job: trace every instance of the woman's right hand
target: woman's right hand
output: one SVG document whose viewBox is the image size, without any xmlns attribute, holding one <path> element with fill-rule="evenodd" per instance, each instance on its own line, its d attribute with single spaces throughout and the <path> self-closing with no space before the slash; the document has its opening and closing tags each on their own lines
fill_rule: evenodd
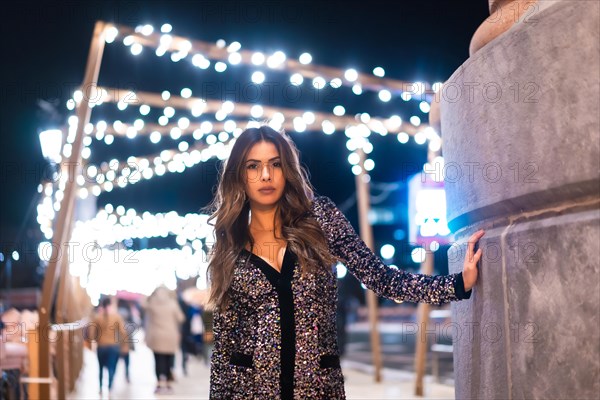
<svg viewBox="0 0 600 400">
<path fill-rule="evenodd" d="M 475 246 L 479 239 L 484 236 L 485 232 L 484 230 L 479 230 L 470 236 L 468 243 L 462 274 L 463 275 L 464 287 L 465 291 L 470 291 L 476 283 L 478 276 L 478 271 L 477 264 L 482 255 L 482 250 L 480 247 L 475 253 L 474 250 Z"/>
</svg>

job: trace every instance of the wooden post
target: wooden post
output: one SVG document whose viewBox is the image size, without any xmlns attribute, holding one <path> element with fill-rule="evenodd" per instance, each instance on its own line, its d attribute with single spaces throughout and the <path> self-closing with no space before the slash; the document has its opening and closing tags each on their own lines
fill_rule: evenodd
<svg viewBox="0 0 600 400">
<path fill-rule="evenodd" d="M 426 366 L 427 344 L 427 335 L 426 335 L 429 317 L 429 304 L 423 303 L 418 304 L 418 315 L 417 324 L 418 334 L 416 338 L 415 371 L 416 376 L 415 387 L 415 396 L 424 396 L 424 387 L 423 382 Z M 421 273 L 429 275 L 433 273 L 433 267 L 434 261 L 433 252 L 426 248 L 426 254 L 424 262 L 421 263 Z"/>
<path fill-rule="evenodd" d="M 71 224 L 69 222 L 72 217 L 77 187 L 76 178 L 82 171 L 82 159 L 81 155 L 83 144 L 84 128 L 90 120 L 91 110 L 89 103 L 89 90 L 97 86 L 98 77 L 105 43 L 104 37 L 105 33 L 105 22 L 98 21 L 95 26 L 87 62 L 85 74 L 81 90 L 85 93 L 77 109 L 78 121 L 75 140 L 72 146 L 72 153 L 69 159 L 69 172 L 60 209 L 57 216 L 53 239 L 52 254 L 45 274 L 42 291 L 42 298 L 39 308 L 39 318 L 40 323 L 38 328 L 39 348 L 39 373 L 41 378 L 51 378 L 51 366 L 50 343 L 44 335 L 49 329 L 52 317 L 51 311 L 54 300 L 57 281 L 59 276 L 68 273 L 68 267 L 64 272 L 61 268 L 61 261 L 64 251 L 63 245 L 69 241 Z M 51 399 L 51 385 L 44 384 L 39 388 L 40 398 Z"/>
<path fill-rule="evenodd" d="M 57 367 L 58 399 L 67 399 L 69 380 L 69 346 L 68 342 L 70 333 L 68 329 L 62 329 L 57 332 L 56 351 L 55 355 Z"/>
<path fill-rule="evenodd" d="M 56 358 L 57 370 L 58 392 L 58 398 L 62 399 L 67 398 L 70 372 L 69 358 L 70 348 L 70 344 L 69 339 L 70 331 L 66 329 L 58 331 L 58 340 L 56 343 Z M 66 254 L 62 257 L 61 264 L 61 269 L 62 273 L 59 278 L 59 282 L 57 290 L 57 298 L 55 312 L 56 321 L 60 324 L 71 322 L 68 317 L 67 308 L 73 299 L 72 295 L 71 275 L 66 272 L 70 269 L 68 261 L 71 256 Z M 68 224 L 72 224 L 72 218 L 70 218 Z"/>
<path fill-rule="evenodd" d="M 38 330 L 28 330 L 27 333 L 28 355 L 28 363 L 29 361 L 28 369 L 29 377 L 33 377 L 35 378 L 40 376 L 39 370 L 40 366 L 39 361 L 38 354 L 40 354 L 40 338 Z M 35 400 L 40 398 L 40 389 L 39 384 L 33 384 L 29 383 L 28 386 L 28 392 L 29 398 Z"/>
<path fill-rule="evenodd" d="M 80 326 L 71 331 L 71 335 L 69 338 L 69 345 L 71 348 L 69 363 L 70 369 L 70 379 L 69 384 L 68 391 L 71 392 L 75 389 L 75 384 L 76 382 L 82 367 L 83 347 L 83 328 Z"/>
<path fill-rule="evenodd" d="M 368 215 L 370 208 L 370 196 L 369 183 L 370 177 L 364 168 L 365 154 L 361 148 L 356 151 L 360 157 L 361 174 L 356 175 L 355 179 L 357 191 L 357 197 L 359 217 L 359 223 L 360 235 L 362 239 L 371 250 L 374 250 L 374 245 L 372 229 L 368 219 Z M 370 327 L 370 337 L 374 370 L 374 376 L 375 382 L 381 382 L 381 371 L 382 367 L 381 348 L 378 327 L 378 304 L 376 295 L 372 290 L 367 290 L 367 298 L 368 312 Z"/>
</svg>

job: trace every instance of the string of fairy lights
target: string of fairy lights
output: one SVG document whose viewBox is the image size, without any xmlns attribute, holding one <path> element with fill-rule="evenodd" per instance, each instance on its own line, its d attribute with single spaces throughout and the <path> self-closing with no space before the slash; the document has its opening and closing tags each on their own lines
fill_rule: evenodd
<svg viewBox="0 0 600 400">
<path fill-rule="evenodd" d="M 123 282 L 127 282 L 128 290 L 149 295 L 156 286 L 162 283 L 174 289 L 176 285 L 176 278 L 182 279 L 197 278 L 198 289 L 205 289 L 207 285 L 208 252 L 210 251 L 214 238 L 212 226 L 208 224 L 208 216 L 203 214 L 192 214 L 180 215 L 173 211 L 163 214 L 152 214 L 146 211 L 140 215 L 132 208 L 126 210 L 122 205 L 115 207 L 108 203 L 95 217 L 87 221 L 76 221 L 72 236 L 78 240 L 70 242 L 71 247 L 78 247 L 77 251 L 70 252 L 70 263 L 69 270 L 72 275 L 78 277 L 92 298 L 97 298 L 102 293 L 113 293 L 122 288 Z M 175 241 L 179 247 L 174 249 L 148 249 L 136 250 L 132 249 L 133 239 L 165 238 L 169 236 L 175 236 Z M 53 245 L 49 242 L 41 242 L 38 251 L 41 259 L 48 260 L 51 255 Z"/>
<path fill-rule="evenodd" d="M 314 86 L 324 88 L 329 80 L 331 87 L 351 86 L 354 94 L 359 95 L 365 90 L 376 91 L 381 101 L 388 102 L 396 95 L 407 101 L 414 99 L 424 101 L 425 97 L 438 91 L 442 85 L 439 81 L 430 86 L 424 82 L 414 82 L 402 81 L 385 78 L 385 70 L 380 66 L 373 67 L 372 74 L 362 73 L 353 68 L 342 70 L 336 68 L 313 66 L 311 53 L 303 53 L 296 59 L 289 58 L 284 52 L 280 50 L 267 54 L 263 52 L 243 49 L 239 40 L 228 43 L 222 39 L 213 44 L 172 35 L 172 27 L 169 23 L 162 25 L 159 32 L 151 25 L 138 25 L 135 29 L 120 25 L 110 25 L 106 32 L 106 43 L 112 43 L 120 39 L 124 45 L 128 47 L 133 55 L 140 55 L 146 47 L 154 49 L 157 56 L 161 57 L 170 52 L 173 63 L 189 58 L 195 67 L 206 70 L 212 66 L 218 72 L 223 72 L 230 66 L 244 64 L 256 67 L 265 67 L 270 70 L 278 70 L 291 72 L 290 80 L 291 84 L 301 84 L 304 79 L 311 79 Z M 264 71 L 259 70 L 252 73 L 253 81 L 259 82 L 264 79 Z"/>
<path fill-rule="evenodd" d="M 112 121 L 101 120 L 85 125 L 82 155 L 84 162 L 83 174 L 75 177 L 78 197 L 84 199 L 169 173 L 180 173 L 212 158 L 226 159 L 236 139 L 244 129 L 266 123 L 273 128 L 297 132 L 321 132 L 326 135 L 344 132 L 352 173 L 358 175 L 375 167 L 375 161 L 369 158 L 361 164 L 358 150 L 368 155 L 374 150 L 370 135 L 395 135 L 399 143 L 408 143 L 411 136 L 418 145 L 428 144 L 429 152 L 438 153 L 441 147 L 441 137 L 416 114 L 404 121 L 399 115 L 377 117 L 365 112 L 349 116 L 343 104 L 334 104 L 329 112 L 283 108 L 265 105 L 195 97 L 191 88 L 182 88 L 177 95 L 164 89 L 161 93 L 139 92 L 114 88 L 96 86 L 76 90 L 66 104 L 67 110 L 74 111 L 86 96 L 90 108 L 113 106 L 111 111 L 126 112 L 130 119 L 131 110 L 136 108 L 139 115 L 127 123 L 127 115 Z M 322 90 L 328 86 L 335 90 L 345 86 L 351 88 L 354 95 L 359 96 L 366 91 L 376 92 L 379 100 L 385 103 L 397 97 L 406 102 L 418 100 L 421 113 L 426 114 L 430 111 L 432 98 L 441 88 L 441 83 L 407 82 L 386 78 L 384 69 L 379 65 L 370 73 L 362 73 L 351 67 L 345 70 L 315 65 L 309 53 L 303 53 L 295 60 L 281 51 L 267 53 L 243 49 L 238 41 L 228 43 L 220 39 L 215 44 L 173 36 L 171 24 L 163 24 L 158 32 L 150 25 L 141 25 L 135 28 L 109 24 L 104 33 L 106 43 L 120 43 L 128 48 L 134 57 L 152 48 L 158 58 L 169 54 L 172 62 L 187 61 L 200 70 L 212 68 L 218 73 L 225 73 L 229 67 L 241 64 L 251 67 L 249 84 L 259 87 L 264 84 L 269 71 L 289 72 L 289 85 L 298 87 L 308 84 L 316 90 Z M 162 254 L 166 257 L 180 257 L 183 266 L 203 251 L 197 241 L 207 237 L 206 232 L 195 238 L 180 234 L 193 222 L 206 231 L 206 216 L 163 218 L 145 213 L 141 217 L 133 212 L 119 213 L 108 205 L 87 223 L 78 222 L 72 236 L 83 241 L 93 240 L 101 249 L 108 249 L 117 243 L 136 237 L 142 232 L 151 232 L 147 225 L 159 220 L 170 225 L 161 229 L 177 236 L 180 248 Z M 60 209 L 66 183 L 72 172 L 60 162 L 71 155 L 78 123 L 75 115 L 68 118 L 68 126 L 62 129 L 66 137 L 56 164 L 60 166 L 51 181 L 40 184 L 37 190 L 44 195 L 38 207 L 37 220 L 46 239 L 52 240 L 54 216 Z M 97 164 L 85 163 L 91 159 L 94 140 L 111 147 L 117 137 L 132 139 L 144 135 L 157 147 L 165 136 L 179 143 L 173 148 L 163 149 L 146 156 L 131 156 L 124 160 L 114 159 Z M 91 269 L 80 260 L 71 265 L 72 273 L 81 277 L 85 269 L 90 280 Z M 90 295 L 97 294 L 99 288 L 87 288 Z M 151 265 L 163 256 L 153 255 Z M 444 162 L 440 156 L 432 162 Z M 179 278 L 187 274 L 176 272 Z M 185 252 L 176 256 L 171 252 Z M 143 257 L 151 254 L 143 251 Z"/>
</svg>

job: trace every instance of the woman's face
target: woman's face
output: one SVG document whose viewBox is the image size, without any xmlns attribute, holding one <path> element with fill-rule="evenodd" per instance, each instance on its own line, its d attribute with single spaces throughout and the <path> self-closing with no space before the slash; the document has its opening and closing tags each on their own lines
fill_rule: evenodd
<svg viewBox="0 0 600 400">
<path fill-rule="evenodd" d="M 251 208 L 255 208 L 268 209 L 274 207 L 282 196 L 285 188 L 285 180 L 282 169 L 280 155 L 275 145 L 270 142 L 262 141 L 253 145 L 248 152 L 244 163 L 245 179 L 245 190 L 249 200 Z"/>
</svg>

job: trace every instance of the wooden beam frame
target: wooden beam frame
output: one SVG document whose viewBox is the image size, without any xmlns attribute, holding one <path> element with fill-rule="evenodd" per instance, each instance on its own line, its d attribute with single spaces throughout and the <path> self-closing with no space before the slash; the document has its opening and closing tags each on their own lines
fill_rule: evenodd
<svg viewBox="0 0 600 400">
<path fill-rule="evenodd" d="M 83 99 L 77 110 L 78 123 L 75 140 L 72 145 L 72 152 L 69 161 L 70 170 L 64 193 L 64 197 L 56 221 L 56 227 L 53 239 L 52 254 L 44 278 L 42 293 L 42 298 L 39 308 L 39 325 L 38 329 L 39 347 L 39 378 L 52 378 L 52 370 L 50 348 L 50 342 L 44 335 L 48 332 L 53 317 L 51 313 L 54 302 L 58 278 L 69 273 L 67 268 L 63 270 L 62 258 L 65 257 L 64 244 L 69 241 L 71 234 L 71 221 L 74 215 L 75 197 L 77 186 L 75 179 L 81 172 L 82 160 L 81 153 L 83 146 L 84 128 L 90 119 L 91 111 L 88 99 Z M 95 24 L 82 87 L 87 87 L 97 83 L 105 42 L 105 23 L 100 21 Z M 47 399 L 55 398 L 51 384 L 43 384 L 35 390 L 40 394 L 40 398 Z M 36 386 L 40 383 L 31 383 Z"/>
<path fill-rule="evenodd" d="M 60 276 L 58 307 L 58 319 L 63 311 L 66 294 L 59 292 L 67 287 L 68 263 L 61 262 L 62 246 L 70 239 L 77 188 L 76 177 L 81 175 L 84 129 L 91 119 L 90 97 L 84 97 L 77 107 L 78 124 L 69 162 L 73 168 L 69 173 L 70 178 L 66 184 L 63 201 L 55 223 L 52 254 L 43 283 L 42 300 L 39 307 L 40 325 L 38 329 L 39 347 L 39 382 L 47 382 L 51 376 L 50 344 L 43 336 L 45 330 L 49 329 L 52 318 L 51 312 L 55 299 L 57 282 Z M 392 93 L 415 92 L 415 83 L 379 77 L 359 72 L 356 80 L 350 81 L 344 78 L 345 70 L 317 65 L 305 65 L 294 59 L 286 59 L 276 70 L 300 74 L 305 78 L 321 77 L 328 81 L 339 77 L 342 85 L 352 86 L 358 83 L 365 90 L 377 91 L 388 90 Z M 82 87 L 100 89 L 97 82 L 103 54 L 107 29 L 115 26 L 121 35 L 131 35 L 135 41 L 144 46 L 158 48 L 162 34 L 155 33 L 146 36 L 129 27 L 98 21 L 95 26 Z M 307 124 L 307 131 L 327 120 L 333 124 L 336 130 L 345 130 L 348 126 L 365 125 L 372 131 L 378 132 L 382 126 L 388 133 L 405 132 L 412 136 L 428 126 L 423 124 L 417 127 L 405 122 L 396 127 L 389 119 L 372 117 L 364 124 L 358 116 L 342 116 L 314 111 L 315 120 L 314 124 Z M 157 107 L 169 106 L 181 109 L 190 109 L 200 102 L 205 102 L 203 113 L 215 113 L 223 106 L 221 101 L 173 96 L 165 102 L 159 94 L 139 91 L 135 96 L 136 103 Z M 368 221 L 369 201 L 369 177 L 364 168 L 365 153 L 359 148 L 362 171 L 356 178 L 361 236 L 369 247 L 373 247 L 372 229 Z M 185 50 L 190 54 L 200 54 L 212 60 L 227 60 L 230 54 L 227 49 L 210 43 L 174 36 L 166 51 L 172 52 Z M 377 326 L 377 299 L 374 293 L 369 291 L 367 295 L 371 328 L 371 339 L 376 382 L 381 380 L 381 359 L 379 337 Z M 263 119 L 270 119 L 277 113 L 283 113 L 286 119 L 281 126 L 287 130 L 294 130 L 292 119 L 304 115 L 304 110 L 290 109 L 263 106 Z M 115 102 L 132 100 L 126 97 L 132 92 L 118 89 L 106 89 L 108 96 L 103 101 Z M 148 123 L 139 133 L 144 135 L 157 130 L 162 136 L 170 131 L 175 125 L 162 126 Z M 251 116 L 252 104 L 238 104 L 229 115 L 242 118 Z M 43 387 L 35 387 L 32 392 L 39 393 L 41 398 L 52 398 L 51 385 L 43 383 Z M 240 49 L 241 63 L 252 65 L 251 59 L 254 51 Z M 413 95 L 427 96 L 435 93 L 427 83 L 422 83 L 424 91 Z M 199 123 L 191 123 L 181 134 L 189 134 L 199 127 Z M 125 135 L 111 128 L 106 133 Z M 223 128 L 222 124 L 216 122 L 213 127 Z M 60 374 L 67 373 L 66 368 L 60 368 Z M 32 382 L 36 382 L 36 377 L 32 377 Z"/>
</svg>

